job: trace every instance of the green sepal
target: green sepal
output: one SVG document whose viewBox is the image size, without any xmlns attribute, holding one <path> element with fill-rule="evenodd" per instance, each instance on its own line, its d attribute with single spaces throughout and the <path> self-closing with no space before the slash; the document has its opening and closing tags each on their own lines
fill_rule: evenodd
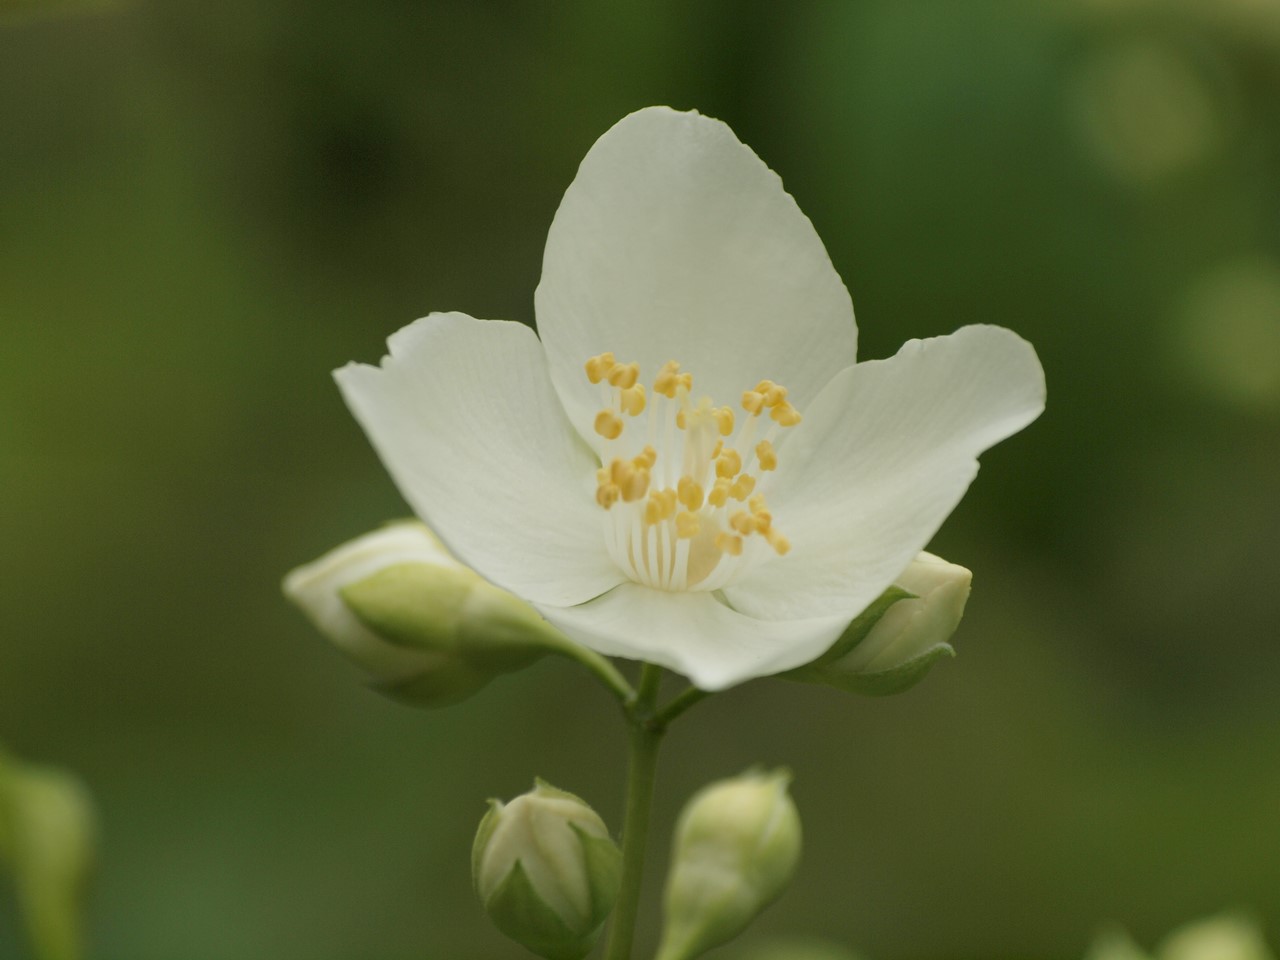
<svg viewBox="0 0 1280 960">
<path fill-rule="evenodd" d="M 575 824 L 570 824 L 570 828 L 578 838 L 582 846 L 591 900 L 590 924 L 596 931 L 602 926 L 612 911 L 619 893 L 622 875 L 622 854 L 616 843 L 609 837 L 600 837 L 588 833 Z"/>
<path fill-rule="evenodd" d="M 805 676 L 805 680 L 827 684 L 849 692 L 870 696 L 886 696 L 903 692 L 920 682 L 938 660 L 955 656 L 955 649 L 948 643 L 940 643 L 909 661 L 892 668 L 875 673 L 851 674 L 819 669 Z"/>
<path fill-rule="evenodd" d="M 404 563 L 387 566 L 366 578 L 344 587 L 339 595 L 361 623 L 392 644 L 409 649 L 442 652 L 463 658 L 478 670 L 492 674 L 522 669 L 549 651 L 559 636 L 533 609 L 510 594 L 484 581 L 470 569 L 422 563 Z"/>
<path fill-rule="evenodd" d="M 585 936 L 576 935 L 535 891 L 521 863 L 518 859 L 507 876 L 484 905 L 488 914 L 500 931 L 545 960 L 581 960 L 590 952 L 598 936 L 598 929 Z"/>
<path fill-rule="evenodd" d="M 391 643 L 410 649 L 449 652 L 457 650 L 458 621 L 475 577 L 469 571 L 425 563 L 401 563 L 384 567 L 368 577 L 343 587 L 339 592 L 344 603 L 365 626 Z"/>
<path fill-rule="evenodd" d="M 407 705 L 431 709 L 442 708 L 464 701 L 493 680 L 493 673 L 479 671 L 464 661 L 456 659 L 445 662 L 400 681 L 371 683 L 370 687 L 383 695 Z"/>
<path fill-rule="evenodd" d="M 874 627 L 890 608 L 900 600 L 916 598 L 916 595 L 898 586 L 890 586 L 858 616 L 852 620 L 841 635 L 826 652 L 812 662 L 789 673 L 802 673 L 811 668 L 817 668 L 840 659 L 854 650 L 869 634 Z"/>
</svg>

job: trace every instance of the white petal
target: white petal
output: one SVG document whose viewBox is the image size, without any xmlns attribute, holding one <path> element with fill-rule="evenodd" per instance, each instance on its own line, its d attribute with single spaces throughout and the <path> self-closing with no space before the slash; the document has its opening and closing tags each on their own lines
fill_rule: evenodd
<svg viewBox="0 0 1280 960">
<path fill-rule="evenodd" d="M 773 172 L 719 120 L 654 106 L 629 115 L 604 134 L 589 151 L 559 208 L 548 236 L 541 280 L 535 299 L 539 330 L 550 359 L 553 379 L 575 424 L 586 431 L 600 405 L 599 392 L 584 377 L 583 364 L 590 356 L 612 350 L 621 362 L 640 362 L 642 380 L 649 384 L 662 363 L 675 358 L 694 375 L 694 396 L 709 395 L 718 404 L 736 404 L 741 392 L 765 377 L 786 385 L 797 405 L 807 403 L 836 372 L 855 361 L 856 331 L 850 298 L 813 227 Z"/>
<path fill-rule="evenodd" d="M 782 461 L 767 490 L 777 527 L 790 538 L 793 549 L 787 556 L 770 560 L 724 591 L 730 603 L 752 616 L 774 619 L 858 613 L 892 583 L 930 539 L 960 499 L 978 470 L 977 455 L 1034 420 L 1044 408 L 1044 373 L 1031 345 L 1010 331 L 990 326 L 969 326 L 950 336 L 909 342 L 891 359 L 864 363 L 841 373 L 812 405 L 780 456 Z"/>
<path fill-rule="evenodd" d="M 459 558 L 493 582 L 527 600 L 563 604 L 579 603 L 611 588 L 624 578 L 607 553 L 591 485 L 598 462 L 570 427 L 550 382 L 543 351 L 531 329 L 516 323 L 476 320 L 461 314 L 432 314 L 400 330 L 388 340 L 390 354 L 379 367 L 351 363 L 334 374 L 348 403 L 407 501 Z"/>
<path fill-rule="evenodd" d="M 665 593 L 629 581 L 593 601 L 573 607 L 538 606 L 549 621 L 579 643 L 602 654 L 652 662 L 682 673 L 703 690 L 720 690 L 752 678 L 766 676 L 807 663 L 823 653 L 848 625 L 848 616 L 786 621 L 761 621 L 731 609 L 706 592 Z"/>
</svg>

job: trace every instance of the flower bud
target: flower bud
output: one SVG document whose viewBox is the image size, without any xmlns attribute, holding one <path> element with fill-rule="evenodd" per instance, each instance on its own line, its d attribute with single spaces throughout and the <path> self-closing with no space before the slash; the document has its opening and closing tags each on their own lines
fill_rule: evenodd
<svg viewBox="0 0 1280 960">
<path fill-rule="evenodd" d="M 851 692 L 878 695 L 898 693 L 918 683 L 938 659 L 955 654 L 949 642 L 961 619 L 970 591 L 972 575 L 969 570 L 922 551 L 896 580 L 894 585 L 853 622 L 826 653 L 812 663 L 782 675 L 790 679 L 828 684 Z"/>
<path fill-rule="evenodd" d="M 340 546 L 312 563 L 292 571 L 283 582 L 284 592 L 337 648 L 368 673 L 374 686 L 392 697 L 427 707 L 448 705 L 468 697 L 498 674 L 523 668 L 540 656 L 569 643 L 528 605 L 493 585 L 452 557 L 426 526 L 414 520 L 389 525 Z"/>
<path fill-rule="evenodd" d="M 689 960 L 735 937 L 767 906 L 779 896 L 793 874 L 800 856 L 801 834 L 799 816 L 787 790 L 791 774 L 782 770 L 769 773 L 754 771 L 704 787 L 687 803 L 676 825 L 672 866 L 665 891 L 665 925 L 657 960 Z"/>
<path fill-rule="evenodd" d="M 82 902 L 93 863 L 96 828 L 94 811 L 86 790 L 75 777 L 58 769 L 21 763 L 0 754 L 0 866 L 10 869 L 34 957 L 73 960 L 83 955 Z"/>
<path fill-rule="evenodd" d="M 579 960 L 591 950 L 617 897 L 621 878 L 621 854 L 600 817 L 582 799 L 539 780 L 533 790 L 505 804 L 493 799 L 479 827 L 473 847 L 472 868 L 475 889 L 488 914 L 502 932 L 537 955 L 552 960 Z"/>
</svg>

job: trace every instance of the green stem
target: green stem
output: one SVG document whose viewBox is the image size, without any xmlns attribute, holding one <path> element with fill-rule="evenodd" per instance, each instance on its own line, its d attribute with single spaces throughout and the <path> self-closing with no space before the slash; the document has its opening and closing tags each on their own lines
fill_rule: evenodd
<svg viewBox="0 0 1280 960">
<path fill-rule="evenodd" d="M 646 663 L 642 671 L 635 698 L 628 713 L 631 727 L 627 794 L 622 837 L 623 864 L 621 885 L 610 928 L 605 960 L 630 960 L 638 909 L 657 764 L 658 750 L 664 730 L 663 725 L 653 723 L 653 709 L 662 676 L 662 669 Z"/>
<path fill-rule="evenodd" d="M 687 710 L 710 695 L 709 691 L 702 690 L 694 686 L 689 686 L 655 713 L 651 722 L 654 726 L 663 729 Z"/>
</svg>

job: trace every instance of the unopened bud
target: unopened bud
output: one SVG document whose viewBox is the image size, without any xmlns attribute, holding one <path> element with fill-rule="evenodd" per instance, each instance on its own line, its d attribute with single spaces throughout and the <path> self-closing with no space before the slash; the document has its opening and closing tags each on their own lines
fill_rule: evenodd
<svg viewBox="0 0 1280 960">
<path fill-rule="evenodd" d="M 924 551 L 897 578 L 894 585 L 853 622 L 827 652 L 812 663 L 782 675 L 790 679 L 831 685 L 852 692 L 876 695 L 899 693 L 918 683 L 938 659 L 955 655 L 949 641 L 961 620 L 970 590 L 972 572 Z"/>
<path fill-rule="evenodd" d="M 504 804 L 494 799 L 478 830 L 472 853 L 473 879 L 478 896 L 498 929 L 546 960 L 579 960 L 590 952 L 616 900 L 621 878 L 621 854 L 600 817 L 582 799 L 539 780 L 533 790 Z"/>
<path fill-rule="evenodd" d="M 0 866 L 10 870 L 34 957 L 73 960 L 83 955 L 82 913 L 85 890 L 93 866 L 97 818 L 86 790 L 76 777 L 55 768 L 26 764 L 0 754 Z"/>
<path fill-rule="evenodd" d="M 423 706 L 443 706 L 466 698 L 498 674 L 523 668 L 544 654 L 569 643 L 529 606 L 508 592 L 497 588 L 451 556 L 426 526 L 413 520 L 392 524 L 344 544 L 311 563 L 292 571 L 283 582 L 284 592 L 335 646 L 368 673 L 375 687 L 393 697 Z"/>
<path fill-rule="evenodd" d="M 794 873 L 801 851 L 801 829 L 798 813 L 788 793 L 789 772 L 750 771 L 738 777 L 714 783 L 698 792 L 683 809 L 676 827 L 672 865 L 665 892 L 665 925 L 657 960 L 690 960 L 738 935 L 759 913 L 779 896 Z"/>
</svg>

